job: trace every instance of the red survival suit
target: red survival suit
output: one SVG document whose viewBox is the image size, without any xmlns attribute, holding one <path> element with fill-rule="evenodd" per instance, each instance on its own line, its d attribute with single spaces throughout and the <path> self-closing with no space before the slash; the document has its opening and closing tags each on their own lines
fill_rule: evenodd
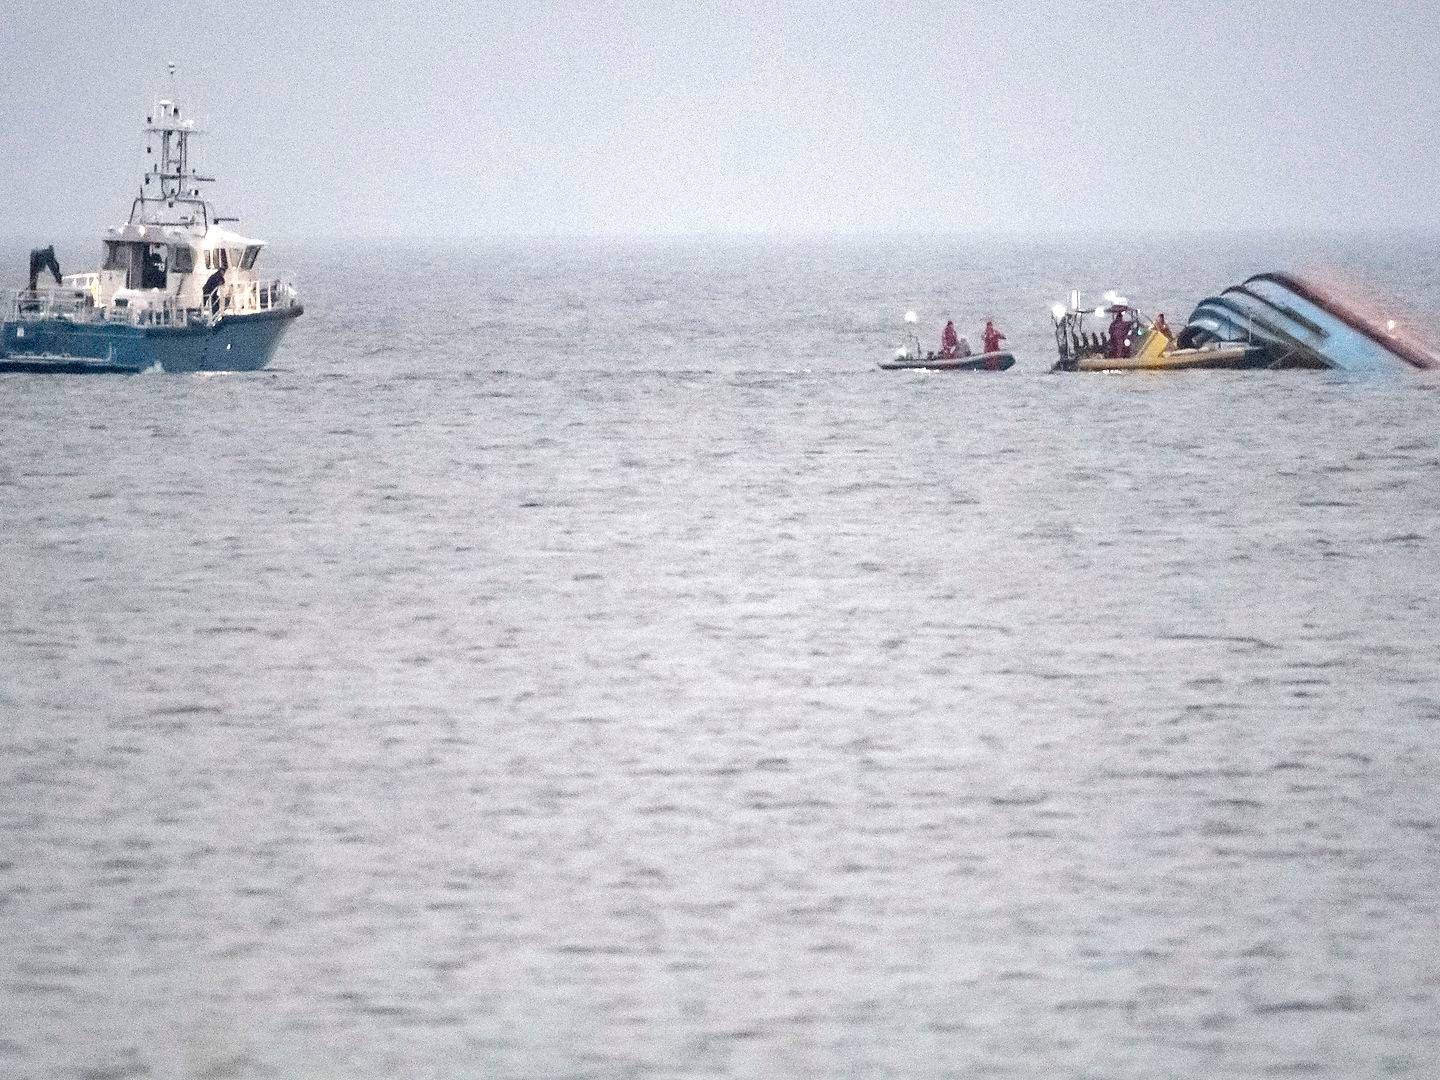
<svg viewBox="0 0 1440 1080">
<path fill-rule="evenodd" d="M 1001 342 L 1007 340 L 1006 336 L 998 331 L 993 324 L 993 320 L 987 320 L 983 334 L 983 340 L 984 352 L 988 354 L 999 352 Z"/>
<path fill-rule="evenodd" d="M 958 337 L 952 321 L 947 322 L 942 334 L 941 347 L 941 356 L 945 358 L 955 358 L 958 350 Z"/>
<path fill-rule="evenodd" d="M 1129 329 L 1129 325 L 1124 316 L 1124 312 L 1117 310 L 1109 328 L 1109 357 L 1116 359 L 1126 358 L 1128 354 L 1126 343 Z"/>
</svg>

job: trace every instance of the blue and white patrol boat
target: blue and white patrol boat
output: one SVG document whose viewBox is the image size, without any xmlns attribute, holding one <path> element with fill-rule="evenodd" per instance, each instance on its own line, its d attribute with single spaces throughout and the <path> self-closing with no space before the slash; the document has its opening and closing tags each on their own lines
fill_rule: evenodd
<svg viewBox="0 0 1440 1080">
<path fill-rule="evenodd" d="M 97 271 L 61 277 L 51 249 L 32 253 L 29 287 L 9 295 L 0 330 L 0 371 L 49 372 L 233 371 L 265 368 L 286 329 L 304 310 L 289 277 L 260 271 L 257 265 L 265 243 L 225 227 L 238 219 L 217 217 L 201 188 L 214 179 L 198 175 L 191 162 L 191 139 L 199 132 L 177 102 L 158 100 L 144 128 L 149 166 L 126 223 L 105 232 L 103 265 Z M 54 282 L 37 280 L 47 268 Z"/>
</svg>

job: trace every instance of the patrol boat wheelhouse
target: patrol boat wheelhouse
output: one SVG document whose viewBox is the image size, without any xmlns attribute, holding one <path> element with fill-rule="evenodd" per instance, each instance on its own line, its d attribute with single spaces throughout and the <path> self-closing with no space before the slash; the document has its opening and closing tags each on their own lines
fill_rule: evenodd
<svg viewBox="0 0 1440 1080">
<path fill-rule="evenodd" d="M 238 219 L 217 217 L 201 188 L 213 178 L 198 176 L 191 163 L 190 139 L 198 132 L 177 102 L 158 100 L 144 128 L 150 165 L 126 223 L 104 233 L 104 260 L 101 270 L 61 277 L 49 252 L 32 255 L 29 288 L 11 295 L 0 333 L 0 371 L 63 372 L 136 372 L 157 367 L 167 371 L 233 371 L 261 369 L 269 362 L 285 330 L 304 310 L 288 277 L 262 273 L 256 268 L 264 243 L 224 227 Z M 37 268 L 48 263 L 58 281 L 52 285 L 37 282 Z"/>
</svg>

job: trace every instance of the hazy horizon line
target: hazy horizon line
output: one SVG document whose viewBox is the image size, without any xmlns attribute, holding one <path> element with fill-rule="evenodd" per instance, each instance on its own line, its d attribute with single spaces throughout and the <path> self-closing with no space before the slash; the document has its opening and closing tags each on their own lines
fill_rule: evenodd
<svg viewBox="0 0 1440 1080">
<path fill-rule="evenodd" d="M 481 243 L 487 245 L 564 243 L 768 242 L 793 243 L 828 241 L 1023 240 L 1112 239 L 1123 237 L 1151 240 L 1173 237 L 1205 237 L 1292 239 L 1352 239 L 1369 237 L 1382 240 L 1440 241 L 1440 225 L 1429 227 L 1317 227 L 1283 226 L 1084 227 L 1074 226 L 1051 229 L 970 229 L 960 228 L 897 230 L 871 229 L 857 230 L 717 231 L 695 230 L 655 231 L 449 232 L 418 230 L 379 230 L 291 232 L 261 229 L 259 239 L 270 245 L 327 242 L 421 243 L 437 246 Z M 17 232 L 0 233 L 0 242 L 7 246 L 100 241 L 102 225 L 96 232 L 53 232 L 47 237 Z"/>
</svg>

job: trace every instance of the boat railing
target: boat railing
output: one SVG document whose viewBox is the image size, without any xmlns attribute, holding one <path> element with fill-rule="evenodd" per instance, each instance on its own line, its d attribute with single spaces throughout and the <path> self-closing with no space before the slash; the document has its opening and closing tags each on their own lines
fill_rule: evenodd
<svg viewBox="0 0 1440 1080">
<path fill-rule="evenodd" d="M 12 291 L 8 294 L 5 309 L 10 320 L 24 322 L 57 320 L 75 323 L 107 323 L 140 326 L 183 326 L 204 319 L 201 311 L 183 306 L 174 297 L 157 297 L 136 301 L 120 296 L 107 306 L 97 305 L 94 291 L 89 287 L 76 287 L 68 283 L 64 286 Z M 88 275 L 73 275 L 80 279 Z"/>
<path fill-rule="evenodd" d="M 216 315 L 221 316 L 229 314 L 249 314 L 294 308 L 298 303 L 298 294 L 291 278 L 286 274 L 260 280 L 231 282 L 224 285 L 217 291 L 212 306 Z"/>
<path fill-rule="evenodd" d="M 100 274 L 77 274 L 66 277 L 64 285 L 8 292 L 4 307 L 10 319 L 20 321 L 60 320 L 76 323 L 114 323 L 138 326 L 184 326 L 199 322 L 213 322 L 228 316 L 293 309 L 300 303 L 292 278 L 285 274 L 260 280 L 229 282 L 220 286 L 201 307 L 187 307 L 176 297 L 153 294 L 145 297 L 117 296 L 106 306 L 97 304 Z"/>
<path fill-rule="evenodd" d="M 67 286 L 44 287 L 30 290 L 9 290 L 6 295 L 6 308 L 12 320 L 62 319 L 79 322 L 92 322 L 103 320 L 103 311 L 96 307 L 93 295 L 89 289 Z"/>
<path fill-rule="evenodd" d="M 117 297 L 105 311 L 105 321 L 112 323 L 122 323 L 137 326 L 156 326 L 177 327 L 203 321 L 202 313 L 198 309 L 184 307 L 175 297 L 146 298 L 143 302 L 127 302 L 127 298 Z"/>
</svg>

